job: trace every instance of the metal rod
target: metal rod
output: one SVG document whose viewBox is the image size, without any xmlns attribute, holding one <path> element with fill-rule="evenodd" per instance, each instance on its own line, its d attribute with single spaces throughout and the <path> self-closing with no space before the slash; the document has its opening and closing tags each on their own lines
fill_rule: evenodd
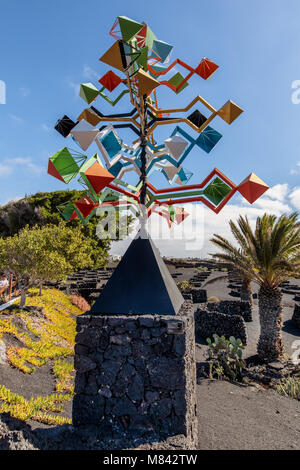
<svg viewBox="0 0 300 470">
<path fill-rule="evenodd" d="M 147 159 L 146 147 L 147 145 L 147 96 L 143 95 L 141 98 L 141 105 L 143 113 L 143 116 L 141 130 L 141 179 L 142 185 L 140 195 L 140 201 L 142 213 L 142 220 L 141 225 L 143 229 L 146 223 L 147 217 L 146 201 L 147 187 L 147 173 L 146 175 Z"/>
</svg>

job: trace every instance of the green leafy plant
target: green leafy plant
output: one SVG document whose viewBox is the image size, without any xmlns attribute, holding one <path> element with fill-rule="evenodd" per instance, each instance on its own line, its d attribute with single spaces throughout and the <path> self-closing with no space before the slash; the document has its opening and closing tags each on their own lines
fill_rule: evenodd
<svg viewBox="0 0 300 470">
<path fill-rule="evenodd" d="M 111 240 L 111 233 L 107 232 L 107 237 L 100 239 L 96 236 L 96 232 L 97 226 L 102 217 L 95 215 L 84 226 L 78 218 L 68 222 L 64 222 L 60 213 L 58 207 L 69 202 L 74 202 L 84 196 L 85 191 L 73 190 L 62 190 L 60 191 L 38 193 L 26 197 L 17 201 L 12 201 L 4 206 L 0 207 L 0 237 L 4 238 L 11 237 L 18 233 L 27 226 L 32 227 L 36 225 L 40 227 L 47 225 L 58 225 L 63 223 L 68 226 L 74 228 L 78 228 L 82 233 L 83 237 L 89 245 L 90 264 L 92 268 L 97 269 L 107 265 Z M 132 220 L 131 217 L 122 216 L 117 213 L 117 220 L 123 220 L 117 227 L 116 233 L 119 240 L 127 236 L 127 230 L 130 226 Z"/>
<path fill-rule="evenodd" d="M 16 394 L 12 392 L 3 385 L 0 388 L 0 413 L 9 413 L 13 417 L 25 421 L 30 419 L 36 421 L 51 425 L 56 425 L 71 424 L 71 419 L 64 417 L 51 413 L 60 413 L 64 411 L 63 403 L 70 400 L 72 398 L 72 394 L 54 394 L 47 396 L 39 396 L 28 400 L 21 395 Z"/>
<path fill-rule="evenodd" d="M 240 339 L 236 339 L 232 336 L 227 340 L 224 336 L 220 336 L 213 334 L 214 341 L 207 337 L 207 342 L 209 346 L 208 353 L 208 357 L 210 369 L 210 378 L 213 378 L 216 374 L 219 379 L 223 377 L 223 376 L 232 380 L 236 380 L 240 381 L 242 378 L 242 371 L 247 367 L 242 357 L 244 347 Z"/>
<path fill-rule="evenodd" d="M 74 389 L 74 385 L 72 383 L 74 368 L 73 364 L 63 360 L 58 359 L 54 362 L 53 367 L 53 373 L 57 379 L 56 388 L 56 392 L 61 392 L 65 391 L 73 393 Z"/>
<path fill-rule="evenodd" d="M 25 227 L 19 233 L 5 239 L 0 239 L 0 265 L 21 281 L 21 299 L 20 306 L 24 307 L 26 299 L 26 292 L 29 287 L 36 286 L 40 286 L 40 293 L 42 293 L 42 285 L 47 281 L 61 281 L 66 279 L 69 274 L 75 271 L 92 265 L 92 261 L 90 255 L 90 245 L 87 239 L 85 239 L 79 227 L 75 228 L 68 227 L 63 223 L 56 225 L 47 225 L 42 227 L 34 226 L 33 228 Z"/>
</svg>

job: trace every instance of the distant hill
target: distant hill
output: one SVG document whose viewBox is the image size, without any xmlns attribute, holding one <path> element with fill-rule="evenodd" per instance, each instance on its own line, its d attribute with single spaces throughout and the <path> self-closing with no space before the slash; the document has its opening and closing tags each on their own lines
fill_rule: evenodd
<svg viewBox="0 0 300 470">
<path fill-rule="evenodd" d="M 13 235 L 27 225 L 31 226 L 38 225 L 42 226 L 50 223 L 57 224 L 63 219 L 56 207 L 61 204 L 79 199 L 84 193 L 84 191 L 72 190 L 65 191 L 60 191 L 40 193 L 35 194 L 16 201 L 12 201 L 4 206 L 0 207 L 0 236 L 5 237 Z M 79 221 L 75 221 L 71 224 L 77 225 Z"/>
</svg>

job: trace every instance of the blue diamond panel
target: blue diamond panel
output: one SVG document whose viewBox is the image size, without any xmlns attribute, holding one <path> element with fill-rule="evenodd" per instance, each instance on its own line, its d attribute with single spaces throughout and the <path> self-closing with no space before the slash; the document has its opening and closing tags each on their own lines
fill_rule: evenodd
<svg viewBox="0 0 300 470">
<path fill-rule="evenodd" d="M 199 147 L 207 153 L 208 153 L 213 149 L 220 139 L 221 139 L 222 135 L 211 127 L 207 126 L 200 134 L 197 140 L 197 143 Z"/>
</svg>

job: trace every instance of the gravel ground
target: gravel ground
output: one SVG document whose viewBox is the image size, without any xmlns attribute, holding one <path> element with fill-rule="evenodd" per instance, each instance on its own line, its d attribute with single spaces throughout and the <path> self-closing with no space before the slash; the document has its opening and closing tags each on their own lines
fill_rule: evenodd
<svg viewBox="0 0 300 470">
<path fill-rule="evenodd" d="M 212 381 L 205 379 L 197 387 L 198 408 L 199 422 L 199 450 L 209 449 L 218 450 L 259 450 L 300 449 L 300 402 L 289 398 L 283 397 L 272 390 L 259 389 L 253 386 L 244 387 L 223 381 Z"/>
<path fill-rule="evenodd" d="M 200 382 L 197 387 L 199 426 L 199 442 L 197 450 L 294 450 L 300 449 L 300 405 L 298 401 L 283 397 L 271 390 L 266 390 L 251 386 L 246 387 L 223 381 L 212 381 L 205 379 Z M 67 449 L 71 450 L 82 449 L 125 449 L 122 439 L 116 443 L 93 440 L 89 431 L 78 435 L 71 426 L 54 427 L 46 429 L 38 428 L 33 431 L 29 426 L 4 414 L 0 418 L 0 450 Z M 184 448 L 184 436 L 176 436 L 164 442 L 148 444 L 136 441 L 129 448 L 154 449 L 171 449 L 176 450 Z"/>
</svg>

